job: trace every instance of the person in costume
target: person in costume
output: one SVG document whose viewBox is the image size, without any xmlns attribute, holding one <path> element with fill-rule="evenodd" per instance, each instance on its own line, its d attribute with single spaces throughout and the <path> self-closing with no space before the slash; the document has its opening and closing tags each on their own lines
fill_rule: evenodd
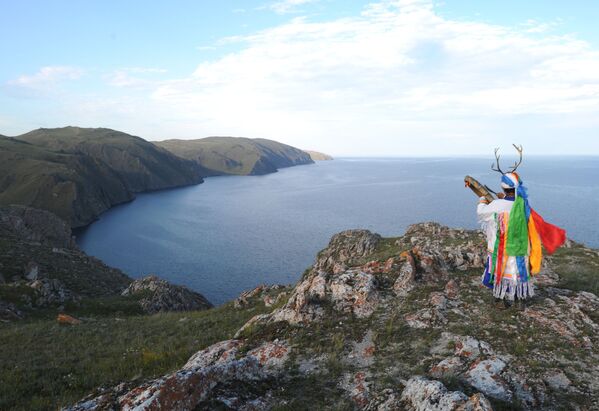
<svg viewBox="0 0 599 411">
<path fill-rule="evenodd" d="M 492 169 L 501 173 L 501 186 L 504 192 L 499 194 L 497 199 L 489 203 L 485 197 L 481 197 L 477 209 L 478 220 L 487 238 L 488 256 L 482 279 L 482 284 L 493 290 L 493 295 L 498 301 L 503 300 L 505 306 L 509 307 L 515 300 L 520 301 L 523 309 L 526 300 L 535 295 L 531 277 L 540 272 L 542 259 L 542 244 L 547 252 L 551 254 L 566 241 L 565 230 L 545 222 L 529 205 L 527 190 L 516 170 L 522 161 L 522 147 L 514 146 L 520 154 L 520 160 L 506 174 L 501 170 L 497 150 L 495 152 L 497 165 Z"/>
</svg>

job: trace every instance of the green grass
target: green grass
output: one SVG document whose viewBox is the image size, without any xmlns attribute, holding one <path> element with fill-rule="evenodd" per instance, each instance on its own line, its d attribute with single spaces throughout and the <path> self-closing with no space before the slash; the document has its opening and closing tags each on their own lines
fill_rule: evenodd
<svg viewBox="0 0 599 411">
<path fill-rule="evenodd" d="M 112 302 L 118 305 L 110 311 L 110 316 L 98 316 L 91 318 L 76 326 L 60 326 L 52 319 L 35 319 L 24 322 L 0 325 L 0 409 L 23 410 L 55 409 L 75 402 L 93 391 L 96 387 L 113 385 L 122 381 L 154 377 L 176 369 L 184 364 L 193 353 L 213 343 L 230 338 L 253 315 L 268 311 L 263 305 L 251 306 L 242 310 L 234 309 L 231 304 L 205 311 L 196 312 L 157 314 L 152 316 L 130 315 L 135 308 L 128 301 Z M 104 311 L 110 299 L 85 302 L 74 315 L 93 315 Z M 125 316 L 113 316 L 119 312 Z"/>
<path fill-rule="evenodd" d="M 572 248 L 561 248 L 556 251 L 552 258 L 553 267 L 555 271 L 560 277 L 559 286 L 576 291 L 587 291 L 595 294 L 599 294 L 599 256 L 593 251 L 588 250 L 580 246 L 575 246 Z"/>
</svg>

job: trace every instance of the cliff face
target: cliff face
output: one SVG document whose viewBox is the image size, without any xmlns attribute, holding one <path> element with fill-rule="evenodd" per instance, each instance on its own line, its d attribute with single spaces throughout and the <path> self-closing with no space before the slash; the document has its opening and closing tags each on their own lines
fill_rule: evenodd
<svg viewBox="0 0 599 411">
<path fill-rule="evenodd" d="M 74 227 L 86 225 L 111 206 L 132 200 L 137 192 L 201 183 L 201 170 L 195 163 L 178 157 L 140 138 L 107 129 L 86 129 L 74 127 L 56 129 L 41 129 L 13 138 L 0 138 L 0 205 L 19 204 L 49 210 L 67 221 Z"/>
<path fill-rule="evenodd" d="M 181 369 L 143 383 L 127 382 L 114 388 L 103 389 L 70 409 L 280 409 L 457 410 L 524 409 L 593 409 L 599 402 L 599 355 L 595 347 L 599 344 L 599 299 L 596 295 L 599 252 L 571 242 L 547 262 L 537 282 L 537 295 L 524 310 L 495 308 L 491 293 L 478 284 L 485 254 L 483 237 L 478 232 L 450 229 L 431 222 L 410 227 L 403 237 L 384 238 L 365 230 L 351 230 L 335 235 L 292 291 L 279 287 L 261 287 L 240 297 L 235 305 L 239 309 L 252 302 L 271 307 L 270 312 L 255 316 L 239 330 L 233 339 L 222 341 L 195 353 Z"/>
<path fill-rule="evenodd" d="M 313 163 L 309 155 L 305 152 L 294 147 L 270 140 L 229 137 L 210 137 L 196 140 L 167 140 L 155 143 L 179 156 L 195 161 L 209 173 L 206 175 L 258 175 L 276 172 L 280 168 Z"/>
<path fill-rule="evenodd" d="M 309 150 L 305 150 L 310 156 L 313 161 L 328 161 L 333 160 L 333 157 L 327 154 L 315 151 Z"/>
</svg>

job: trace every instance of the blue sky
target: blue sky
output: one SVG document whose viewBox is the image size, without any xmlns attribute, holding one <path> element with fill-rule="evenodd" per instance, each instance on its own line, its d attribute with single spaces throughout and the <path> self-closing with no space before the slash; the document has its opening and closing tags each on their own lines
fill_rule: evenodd
<svg viewBox="0 0 599 411">
<path fill-rule="evenodd" d="M 154 140 L 170 138 L 197 138 L 213 135 L 237 135 L 272 138 L 305 148 L 318 149 L 340 155 L 398 155 L 485 154 L 493 147 L 519 141 L 536 154 L 599 154 L 598 125 L 599 89 L 599 8 L 594 1 L 522 1 L 409 0 L 372 2 L 327 0 L 220 1 L 1 1 L 0 28 L 0 134 L 15 135 L 37 128 L 70 125 L 114 128 Z"/>
</svg>

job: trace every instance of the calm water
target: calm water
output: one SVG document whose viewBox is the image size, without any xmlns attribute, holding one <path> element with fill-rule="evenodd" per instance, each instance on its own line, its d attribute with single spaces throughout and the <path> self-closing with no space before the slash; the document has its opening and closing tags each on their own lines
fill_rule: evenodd
<svg viewBox="0 0 599 411">
<path fill-rule="evenodd" d="M 489 171 L 491 159 L 343 159 L 290 168 L 266 176 L 209 178 L 202 185 L 140 195 L 134 202 L 113 208 L 78 236 L 78 242 L 82 249 L 135 277 L 154 273 L 176 283 L 185 285 L 202 293 L 216 305 L 236 297 L 242 291 L 263 283 L 293 283 L 313 261 L 317 252 L 324 247 L 333 233 L 352 228 L 367 228 L 386 236 L 400 236 L 411 223 L 434 220 L 450 226 L 476 227 L 475 208 L 477 200 L 471 191 L 463 187 L 463 175 L 470 174 L 493 187 L 498 187 L 498 174 Z M 571 238 L 599 248 L 599 158 L 527 158 L 519 170 L 529 188 L 531 205 L 547 220 L 565 228 Z"/>
</svg>

